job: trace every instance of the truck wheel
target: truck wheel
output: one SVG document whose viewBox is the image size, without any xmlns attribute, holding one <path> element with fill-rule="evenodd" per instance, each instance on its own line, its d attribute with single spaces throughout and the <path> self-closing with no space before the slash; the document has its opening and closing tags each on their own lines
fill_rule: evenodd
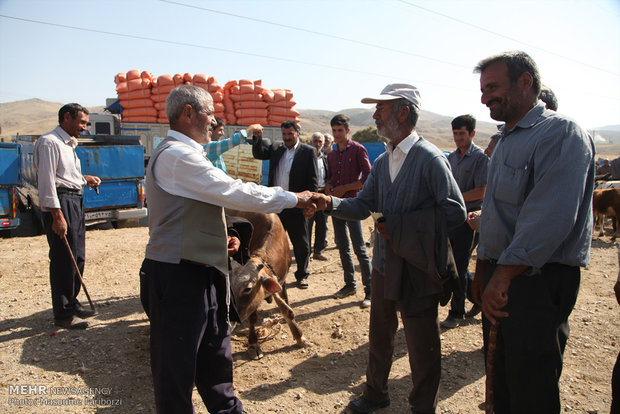
<svg viewBox="0 0 620 414">
<path fill-rule="evenodd" d="M 0 233 L 0 238 L 10 238 L 11 236 L 11 230 L 1 230 Z"/>
</svg>

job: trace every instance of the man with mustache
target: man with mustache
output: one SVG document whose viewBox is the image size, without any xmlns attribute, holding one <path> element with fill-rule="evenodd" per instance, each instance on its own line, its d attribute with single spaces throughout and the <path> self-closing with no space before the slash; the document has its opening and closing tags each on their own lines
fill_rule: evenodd
<svg viewBox="0 0 620 414">
<path fill-rule="evenodd" d="M 506 123 L 490 161 L 487 187 L 482 209 L 480 238 L 475 277 L 472 288 L 473 299 L 482 305 L 485 349 L 491 324 L 497 325 L 497 340 L 495 358 L 494 413 L 560 413 L 559 382 L 562 367 L 562 358 L 568 335 L 568 318 L 575 304 L 580 282 L 580 267 L 588 264 L 592 227 L 592 199 L 594 180 L 594 147 L 591 136 L 571 119 L 546 109 L 544 103 L 538 101 L 541 85 L 538 69 L 531 57 L 522 51 L 504 53 L 482 60 L 474 70 L 480 74 L 481 102 L 488 107 L 492 118 Z"/>
</svg>

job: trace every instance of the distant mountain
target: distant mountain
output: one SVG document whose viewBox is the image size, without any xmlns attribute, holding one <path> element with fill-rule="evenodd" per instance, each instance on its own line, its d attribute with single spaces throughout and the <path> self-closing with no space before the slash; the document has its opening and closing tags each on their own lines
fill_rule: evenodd
<svg viewBox="0 0 620 414">
<path fill-rule="evenodd" d="M 620 132 L 620 125 L 608 125 L 610 126 L 606 126 L 595 128 L 596 131 L 611 131 Z"/>
<path fill-rule="evenodd" d="M 7 103 L 0 103 L 0 125 L 2 129 L 0 134 L 7 142 L 11 136 L 18 133 L 26 135 L 29 134 L 42 134 L 51 130 L 58 125 L 58 111 L 64 104 L 45 101 L 38 99 L 25 100 Z M 103 112 L 103 106 L 86 108 L 91 112 Z"/>
<path fill-rule="evenodd" d="M 298 110 L 301 114 L 300 119 L 302 134 L 302 139 L 309 139 L 314 132 L 318 132 L 329 133 L 331 129 L 330 125 L 330 121 L 333 116 L 339 113 L 343 113 L 349 117 L 351 121 L 351 134 L 370 126 L 375 128 L 375 123 L 372 117 L 375 109 L 355 108 L 334 112 L 322 110 Z M 445 116 L 422 110 L 418 121 L 417 132 L 425 138 L 440 148 L 448 150 L 454 149 L 454 145 L 451 126 L 452 117 Z M 497 128 L 494 124 L 486 122 L 477 122 L 476 134 L 475 141 L 479 146 L 486 147 L 490 137 L 497 132 Z"/>
<path fill-rule="evenodd" d="M 9 141 L 11 136 L 17 134 L 41 134 L 51 130 L 58 124 L 57 114 L 62 104 L 35 99 L 4 103 L 0 103 L 0 117 L 1 135 L 5 141 Z M 372 117 L 374 109 L 366 108 L 350 108 L 335 112 L 331 111 L 309 109 L 300 111 L 301 135 L 304 140 L 309 140 L 312 134 L 316 131 L 326 133 L 331 131 L 330 122 L 331 118 L 338 113 L 345 113 L 351 120 L 351 133 L 370 126 L 376 126 Z M 442 149 L 449 150 L 454 149 L 451 126 L 451 119 L 453 118 L 422 110 L 417 128 L 419 134 Z M 597 153 L 604 156 L 614 158 L 620 155 L 620 125 L 610 125 L 591 130 L 596 138 Z M 497 132 L 496 124 L 478 121 L 475 142 L 482 147 L 486 147 L 491 135 Z M 91 113 L 103 112 L 103 106 L 87 107 Z"/>
</svg>

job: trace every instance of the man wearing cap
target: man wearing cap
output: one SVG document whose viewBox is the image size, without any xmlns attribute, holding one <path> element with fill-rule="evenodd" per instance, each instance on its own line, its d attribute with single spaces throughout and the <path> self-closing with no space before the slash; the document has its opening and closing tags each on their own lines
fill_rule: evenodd
<svg viewBox="0 0 620 414">
<path fill-rule="evenodd" d="M 594 144 L 589 134 L 572 120 L 548 109 L 538 100 L 541 84 L 539 71 L 533 59 L 524 52 L 516 51 L 490 57 L 479 62 L 474 71 L 480 74 L 481 102 L 488 107 L 492 118 L 505 124 L 489 165 L 488 181 L 482 209 L 480 238 L 472 296 L 484 308 L 483 328 L 486 346 L 491 325 L 496 325 L 494 399 L 495 413 L 560 413 L 559 383 L 563 354 L 569 333 L 568 318 L 575 304 L 580 282 L 580 267 L 588 264 L 592 231 L 592 198 L 594 182 Z"/>
<path fill-rule="evenodd" d="M 377 126 L 378 134 L 390 140 L 384 153 L 378 157 L 361 191 L 356 197 L 344 199 L 316 194 L 314 200 L 320 208 L 330 209 L 333 216 L 349 219 L 364 219 L 372 213 L 376 221 L 376 230 L 382 237 L 375 237 L 372 265 L 369 341 L 369 359 L 363 396 L 349 403 L 348 408 L 352 413 L 369 413 L 390 404 L 387 384 L 394 350 L 394 336 L 398 327 L 397 312 L 401 314 L 406 339 L 413 382 L 413 388 L 409 396 L 409 402 L 414 413 L 436 413 L 441 369 L 440 331 L 437 316 L 438 301 L 444 292 L 442 283 L 435 276 L 412 265 L 407 255 L 421 252 L 432 240 L 441 238 L 434 230 L 441 227 L 444 242 L 448 237 L 448 232 L 465 221 L 465 206 L 457 184 L 452 176 L 448 162 L 440 150 L 416 134 L 415 129 L 420 109 L 420 95 L 416 87 L 405 84 L 392 84 L 385 87 L 380 96 L 362 99 L 362 103 L 377 103 L 373 117 Z"/>
</svg>

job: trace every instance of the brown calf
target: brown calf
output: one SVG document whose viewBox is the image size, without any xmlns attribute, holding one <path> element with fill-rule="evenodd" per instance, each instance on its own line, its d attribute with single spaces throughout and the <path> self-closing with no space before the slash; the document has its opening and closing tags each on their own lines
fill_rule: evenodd
<svg viewBox="0 0 620 414">
<path fill-rule="evenodd" d="M 232 261 L 231 285 L 240 319 L 249 321 L 249 352 L 256 358 L 260 358 L 262 354 L 259 346 L 256 332 L 257 312 L 263 300 L 273 297 L 280 311 L 289 327 L 298 346 L 306 346 L 306 341 L 301 330 L 294 319 L 294 312 L 288 304 L 288 300 L 285 283 L 287 274 L 292 261 L 290 251 L 288 237 L 277 214 L 267 214 L 226 210 L 227 215 L 242 217 L 251 222 L 253 226 L 253 233 L 249 244 L 250 260 L 244 265 Z"/>
<path fill-rule="evenodd" d="M 600 236 L 604 235 L 604 216 L 614 216 L 617 222 L 620 217 L 620 188 L 608 188 L 606 189 L 595 189 L 593 195 L 593 211 L 595 224 L 594 230 L 596 233 L 596 220 L 598 220 L 600 227 L 599 237 Z M 616 230 L 611 240 L 615 240 L 620 231 L 620 226 L 617 226 Z"/>
</svg>

